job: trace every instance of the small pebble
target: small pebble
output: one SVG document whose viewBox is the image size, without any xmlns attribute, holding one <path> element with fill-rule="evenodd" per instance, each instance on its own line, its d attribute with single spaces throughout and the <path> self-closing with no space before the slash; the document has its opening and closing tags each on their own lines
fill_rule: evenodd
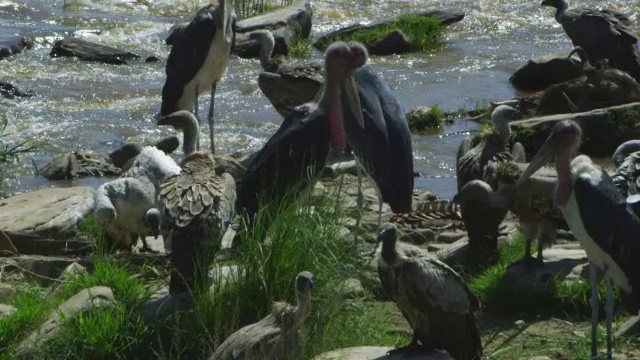
<svg viewBox="0 0 640 360">
<path fill-rule="evenodd" d="M 514 326 L 519 327 L 521 327 L 525 325 L 525 321 L 521 320 L 518 320 L 514 322 Z"/>
</svg>

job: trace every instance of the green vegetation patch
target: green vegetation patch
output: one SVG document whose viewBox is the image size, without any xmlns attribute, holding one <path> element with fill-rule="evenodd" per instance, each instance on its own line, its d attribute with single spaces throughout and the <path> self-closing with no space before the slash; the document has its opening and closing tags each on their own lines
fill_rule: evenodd
<svg viewBox="0 0 640 360">
<path fill-rule="evenodd" d="M 312 50 L 312 45 L 311 41 L 307 38 L 299 38 L 290 45 L 288 49 L 289 55 L 295 58 L 307 58 L 311 56 Z"/>
<path fill-rule="evenodd" d="M 430 50 L 439 47 L 445 30 L 445 25 L 439 20 L 434 17 L 414 14 L 408 14 L 402 16 L 393 22 L 382 24 L 373 28 L 369 28 L 361 30 L 329 40 L 331 42 L 340 40 L 345 41 L 357 41 L 369 46 L 387 37 L 392 31 L 399 30 L 403 32 L 408 38 L 410 42 L 412 51 Z M 320 47 L 325 47 L 330 44 L 321 42 Z"/>
<path fill-rule="evenodd" d="M 408 126 L 412 132 L 423 132 L 440 129 L 445 124 L 445 115 L 437 104 L 433 106 L 429 107 L 427 111 L 423 108 L 412 109 L 407 114 Z"/>
</svg>

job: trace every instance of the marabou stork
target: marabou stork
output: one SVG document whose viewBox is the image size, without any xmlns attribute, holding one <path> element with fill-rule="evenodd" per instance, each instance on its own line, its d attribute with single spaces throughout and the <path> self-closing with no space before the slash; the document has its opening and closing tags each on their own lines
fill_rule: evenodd
<svg viewBox="0 0 640 360">
<path fill-rule="evenodd" d="M 283 122 L 278 130 L 254 156 L 250 166 L 244 175 L 238 193 L 238 208 L 243 209 L 250 219 L 258 212 L 260 200 L 266 203 L 277 203 L 284 199 L 286 194 L 295 191 L 297 187 L 305 188 L 312 183 L 324 167 L 330 148 L 337 152 L 343 151 L 345 147 L 345 129 L 343 110 L 355 118 L 356 126 L 364 127 L 361 106 L 356 84 L 353 78 L 353 70 L 364 65 L 367 59 L 366 49 L 360 43 L 348 44 L 344 42 L 336 42 L 327 48 L 325 56 L 325 69 L 326 79 L 320 99 L 317 103 L 310 103 L 298 107 Z M 344 99 L 339 95 L 343 91 Z"/>
<path fill-rule="evenodd" d="M 591 347 L 592 357 L 597 355 L 596 339 L 598 310 L 598 283 L 602 280 L 598 276 L 598 270 L 603 271 L 606 283 L 607 357 L 612 359 L 612 328 L 613 306 L 612 281 L 631 296 L 634 308 L 640 304 L 640 263 L 636 260 L 640 252 L 640 220 L 626 202 L 626 197 L 620 193 L 607 173 L 593 164 L 589 156 L 581 155 L 571 160 L 572 152 L 578 148 L 581 138 L 581 130 L 576 122 L 565 120 L 558 123 L 552 128 L 551 133 L 516 184 L 516 188 L 520 186 L 549 160 L 555 156 L 558 182 L 553 201 L 560 209 L 570 229 L 585 250 L 590 261 L 590 277 L 592 288 L 591 300 L 592 312 L 592 340 Z"/>
<path fill-rule="evenodd" d="M 235 25 L 236 21 L 232 0 L 216 0 L 217 4 L 209 4 L 199 10 L 195 17 L 184 30 L 183 34 L 175 40 L 167 61 L 166 70 L 167 78 L 162 90 L 162 100 L 160 116 L 166 116 L 180 110 L 193 110 L 198 120 L 198 96 L 210 88 L 211 96 L 208 117 L 211 152 L 215 153 L 214 136 L 214 104 L 216 88 L 226 71 L 230 54 L 235 42 Z M 196 147 L 200 148 L 199 136 Z"/>
</svg>

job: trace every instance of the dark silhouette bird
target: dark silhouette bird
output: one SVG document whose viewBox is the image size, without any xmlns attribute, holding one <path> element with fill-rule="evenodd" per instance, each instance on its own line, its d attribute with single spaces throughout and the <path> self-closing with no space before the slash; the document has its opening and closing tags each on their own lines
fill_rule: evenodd
<svg viewBox="0 0 640 360">
<path fill-rule="evenodd" d="M 296 307 L 284 302 L 275 302 L 269 315 L 256 323 L 243 327 L 228 337 L 216 350 L 209 360 L 265 359 L 294 360 L 301 359 L 303 354 L 304 338 L 300 328 L 310 312 L 310 295 L 314 285 L 312 274 L 306 270 L 297 275 L 295 282 L 296 302 Z"/>
<path fill-rule="evenodd" d="M 251 33 L 250 39 L 257 41 L 260 45 L 260 63 L 264 72 L 259 75 L 258 84 L 263 94 L 267 97 L 274 107 L 284 118 L 288 117 L 295 107 L 313 101 L 318 96 L 324 81 L 324 71 L 321 64 L 287 65 L 283 56 L 271 57 L 275 46 L 275 40 L 270 30 L 258 30 Z"/>
<path fill-rule="evenodd" d="M 512 147 L 509 143 L 511 132 L 509 121 L 521 117 L 521 113 L 517 110 L 507 105 L 500 105 L 493 110 L 491 116 L 491 120 L 493 124 L 493 130 L 481 135 L 481 139 L 477 144 L 473 144 L 472 139 L 464 139 L 458 150 L 457 156 L 456 171 L 458 187 L 459 192 L 467 182 L 475 179 L 486 180 L 486 169 L 489 162 L 511 161 L 522 162 L 526 162 L 524 148 L 520 143 L 516 143 Z"/>
<path fill-rule="evenodd" d="M 480 308 L 480 303 L 461 277 L 447 265 L 423 250 L 408 244 L 397 243 L 397 228 L 392 224 L 386 224 L 381 230 L 378 236 L 378 243 L 383 242 L 378 251 L 378 273 L 383 287 L 397 305 L 413 330 L 413 339 L 409 345 L 392 351 L 394 353 L 429 353 L 436 349 L 445 350 L 456 360 L 479 360 L 482 355 L 482 345 L 475 314 Z"/>
<path fill-rule="evenodd" d="M 239 209 L 244 209 L 251 219 L 258 211 L 260 202 L 264 204 L 281 202 L 287 193 L 295 194 L 309 186 L 323 168 L 330 148 L 339 153 L 345 149 L 344 112 L 353 113 L 358 126 L 363 126 L 361 106 L 353 76 L 354 69 L 363 65 L 366 61 L 359 52 L 354 52 L 352 48 L 361 46 L 337 41 L 326 50 L 325 65 L 326 81 L 319 101 L 298 107 L 284 121 L 278 130 L 255 155 L 241 182 L 239 195 Z M 341 91 L 345 93 L 344 99 L 340 95 Z M 344 104 L 347 109 L 341 111 Z"/>
<path fill-rule="evenodd" d="M 640 51 L 637 44 L 639 39 L 631 28 L 632 23 L 626 14 L 611 10 L 597 10 L 580 8 L 576 9 L 568 9 L 568 4 L 566 0 L 543 0 L 541 6 L 550 6 L 556 8 L 555 19 L 559 22 L 574 45 L 582 47 L 586 52 L 590 60 L 594 63 L 606 58 L 613 67 L 628 72 L 636 81 L 640 81 Z"/>
<path fill-rule="evenodd" d="M 620 193 L 607 173 L 593 164 L 589 156 L 581 155 L 571 160 L 572 154 L 580 144 L 582 131 L 578 124 L 568 119 L 558 123 L 552 128 L 549 136 L 516 184 L 516 188 L 523 186 L 524 182 L 548 161 L 555 157 L 558 180 L 554 201 L 561 211 L 571 231 L 586 251 L 590 264 L 592 292 L 591 296 L 592 316 L 592 340 L 591 347 L 592 357 L 597 356 L 598 283 L 603 279 L 597 275 L 599 271 L 604 272 L 607 296 L 605 310 L 607 321 L 607 358 L 612 359 L 612 342 L 611 333 L 614 302 L 612 291 L 612 281 L 630 296 L 636 312 L 640 301 L 640 263 L 636 260 L 640 253 L 640 220 L 626 202 L 626 197 Z"/>
<path fill-rule="evenodd" d="M 215 161 L 212 153 L 194 150 L 199 131 L 197 119 L 191 112 L 183 110 L 158 119 L 158 125 L 169 125 L 184 132 L 183 146 L 185 158 L 181 163 L 181 172 L 166 178 L 160 186 L 158 198 L 162 205 L 163 227 L 166 238 L 164 243 L 171 248 L 170 259 L 175 268 L 171 274 L 169 289 L 172 295 L 193 291 L 194 286 L 206 284 L 208 267 L 220 245 L 225 231 L 235 215 L 236 187 L 233 177 L 228 172 L 218 176 L 215 171 Z"/>
<path fill-rule="evenodd" d="M 636 101 L 640 101 L 640 84 L 626 72 L 610 67 L 608 59 L 602 59 L 592 64 L 586 52 L 580 47 L 574 47 L 569 56 L 576 54 L 580 57 L 580 70 L 582 75 L 572 80 L 566 82 L 555 84 L 544 90 L 541 94 L 532 96 L 537 98 L 536 114 L 541 115 L 586 111 L 594 109 L 612 106 Z"/>
<path fill-rule="evenodd" d="M 194 111 L 198 120 L 198 96 L 205 91 L 210 89 L 211 95 L 208 117 L 211 152 L 215 152 L 213 129 L 214 129 L 214 105 L 216 88 L 226 71 L 230 54 L 235 42 L 235 25 L 236 21 L 232 0 L 216 0 L 217 5 L 209 4 L 199 10 L 195 17 L 184 30 L 178 38 L 174 39 L 173 46 L 167 60 L 166 71 L 167 78 L 162 90 L 162 101 L 160 116 L 166 116 L 180 110 Z M 199 137 L 197 143 L 199 149 Z"/>
</svg>

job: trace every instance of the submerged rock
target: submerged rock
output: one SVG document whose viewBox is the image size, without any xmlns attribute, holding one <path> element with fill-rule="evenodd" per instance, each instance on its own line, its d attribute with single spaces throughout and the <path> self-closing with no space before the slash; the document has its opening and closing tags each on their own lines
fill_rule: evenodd
<svg viewBox="0 0 640 360">
<path fill-rule="evenodd" d="M 10 197 L 0 201 L 0 230 L 7 231 L 37 234 L 54 239 L 67 239 L 75 234 L 77 230 L 77 224 L 91 212 L 93 207 L 93 190 L 89 187 L 71 187 L 67 188 L 47 188 Z"/>
<path fill-rule="evenodd" d="M 12 55 L 22 52 L 23 50 L 32 48 L 33 44 L 34 44 L 32 39 L 28 37 L 15 34 L 13 30 L 17 30 L 18 29 L 0 27 L 0 60 Z"/>
<path fill-rule="evenodd" d="M 407 40 L 403 33 L 399 31 L 394 31 L 388 35 L 385 39 L 381 39 L 374 44 L 367 45 L 370 54 L 375 55 L 385 55 L 405 52 L 411 50 L 407 45 Z M 322 50 L 323 50 L 330 44 L 340 38 L 347 38 L 355 32 L 365 30 L 374 29 L 395 22 L 398 18 L 373 23 L 368 25 L 364 25 L 357 23 L 329 33 L 320 37 L 313 45 Z M 421 11 L 415 14 L 422 16 L 435 18 L 447 26 L 458 22 L 464 19 L 465 13 L 462 11 L 458 11 L 450 9 L 442 10 L 429 10 Z"/>
<path fill-rule="evenodd" d="M 140 59 L 139 55 L 107 46 L 72 37 L 68 37 L 55 42 L 50 54 L 51 57 L 76 57 L 82 60 L 89 61 L 94 61 L 109 64 L 125 64 L 129 60 Z"/>
<path fill-rule="evenodd" d="M 13 85 L 9 83 L 0 81 L 0 96 L 10 99 L 14 99 L 16 97 L 30 97 L 34 95 L 34 92 L 30 91 L 22 91 Z"/>
<path fill-rule="evenodd" d="M 522 143 L 526 150 L 528 158 L 534 155 L 546 140 L 552 127 L 558 122 L 564 120 L 573 120 L 581 126 L 583 133 L 583 140 L 580 151 L 593 156 L 610 157 L 618 146 L 628 140 L 640 138 L 640 127 L 637 126 L 640 120 L 640 102 L 633 103 L 577 113 L 552 115 L 516 121 L 510 123 L 515 141 Z"/>
<path fill-rule="evenodd" d="M 535 91 L 542 90 L 554 84 L 574 79 L 582 73 L 579 59 L 576 54 L 567 59 L 568 54 L 556 54 L 546 55 L 532 59 L 515 71 L 509 80 L 515 88 L 528 91 Z"/>
</svg>

